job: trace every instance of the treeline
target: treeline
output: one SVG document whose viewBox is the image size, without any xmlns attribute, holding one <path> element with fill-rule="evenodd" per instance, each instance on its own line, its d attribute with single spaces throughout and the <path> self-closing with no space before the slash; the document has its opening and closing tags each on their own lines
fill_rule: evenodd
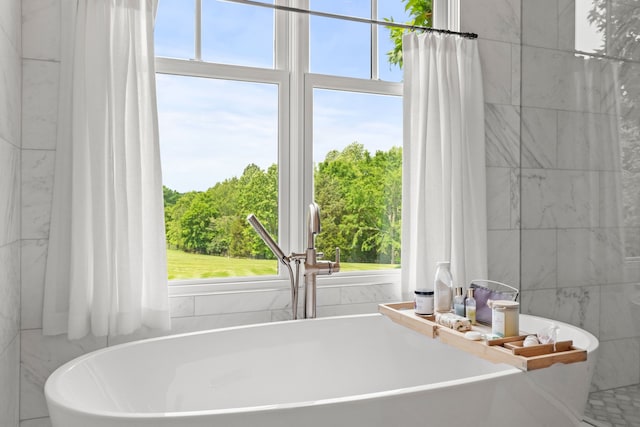
<svg viewBox="0 0 640 427">
<path fill-rule="evenodd" d="M 360 143 L 353 143 L 341 151 L 331 151 L 323 162 L 317 164 L 314 171 L 315 189 L 315 201 L 320 205 L 322 231 L 317 240 L 317 248 L 331 258 L 335 247 L 340 247 L 343 261 L 354 262 L 400 263 L 400 240 L 402 157 L 401 148 L 395 147 L 386 152 L 379 151 L 372 155 Z M 278 226 L 278 170 L 275 164 L 264 170 L 253 164 L 245 168 L 241 177 L 228 179 L 202 192 L 179 193 L 164 186 L 166 234 L 168 246 L 190 252 L 243 258 L 247 257 L 273 259 L 273 255 L 245 219 L 249 213 L 254 213 L 270 233 L 277 238 Z"/>
</svg>

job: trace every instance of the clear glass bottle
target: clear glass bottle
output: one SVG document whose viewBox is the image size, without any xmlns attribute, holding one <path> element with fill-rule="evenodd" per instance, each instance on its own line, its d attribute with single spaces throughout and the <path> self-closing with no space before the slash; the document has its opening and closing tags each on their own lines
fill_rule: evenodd
<svg viewBox="0 0 640 427">
<path fill-rule="evenodd" d="M 438 262 L 437 264 L 434 282 L 434 294 L 435 312 L 450 312 L 452 305 L 452 294 L 453 280 L 450 271 L 450 262 Z"/>
<path fill-rule="evenodd" d="M 453 299 L 453 305 L 455 314 L 461 316 L 465 316 L 465 298 L 463 292 L 463 287 L 455 287 L 455 295 Z"/>
<path fill-rule="evenodd" d="M 471 287 L 467 291 L 467 296 L 464 303 L 465 307 L 465 315 L 470 321 L 472 325 L 476 325 L 476 301 L 474 297 L 474 291 Z"/>
</svg>

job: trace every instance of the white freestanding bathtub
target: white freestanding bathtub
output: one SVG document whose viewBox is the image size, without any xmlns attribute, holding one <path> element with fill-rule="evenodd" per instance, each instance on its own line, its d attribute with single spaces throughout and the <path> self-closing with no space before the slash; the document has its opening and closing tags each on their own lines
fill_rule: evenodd
<svg viewBox="0 0 640 427">
<path fill-rule="evenodd" d="M 44 389 L 53 427 L 154 426 L 278 426 L 380 426 L 419 425 L 442 426 L 579 426 L 586 402 L 598 344 L 594 336 L 580 329 L 559 322 L 561 339 L 574 339 L 574 345 L 588 350 L 588 361 L 525 372 L 504 364 L 494 364 L 398 325 L 381 314 L 373 314 L 255 325 L 165 337 L 119 345 L 85 355 L 62 366 L 49 377 Z M 549 320 L 521 315 L 520 330 L 535 331 L 542 329 Z"/>
</svg>

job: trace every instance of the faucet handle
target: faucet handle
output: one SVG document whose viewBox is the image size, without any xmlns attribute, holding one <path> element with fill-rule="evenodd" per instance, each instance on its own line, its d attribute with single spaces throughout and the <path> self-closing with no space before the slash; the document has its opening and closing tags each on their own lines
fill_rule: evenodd
<svg viewBox="0 0 640 427">
<path fill-rule="evenodd" d="M 322 259 L 324 257 L 324 253 L 322 252 L 317 252 L 316 255 L 316 259 Z"/>
<path fill-rule="evenodd" d="M 338 247 L 336 247 L 335 252 L 335 261 L 333 264 L 332 268 L 333 272 L 339 272 L 340 270 L 340 248 Z"/>
</svg>

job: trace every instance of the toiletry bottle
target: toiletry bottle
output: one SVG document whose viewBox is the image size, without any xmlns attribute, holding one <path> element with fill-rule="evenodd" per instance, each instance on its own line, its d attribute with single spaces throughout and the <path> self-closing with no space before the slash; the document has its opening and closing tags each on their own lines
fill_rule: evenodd
<svg viewBox="0 0 640 427">
<path fill-rule="evenodd" d="M 465 298 L 463 294 L 463 287 L 455 287 L 455 295 L 453 301 L 454 311 L 456 315 L 465 317 Z"/>
<path fill-rule="evenodd" d="M 450 262 L 438 262 L 437 265 L 434 283 L 434 288 L 435 312 L 447 312 L 451 311 L 452 301 L 452 294 L 453 280 L 450 271 Z"/>
<path fill-rule="evenodd" d="M 470 321 L 472 325 L 476 325 L 476 301 L 474 297 L 474 291 L 471 287 L 467 291 L 467 296 L 465 300 L 465 315 Z"/>
</svg>

